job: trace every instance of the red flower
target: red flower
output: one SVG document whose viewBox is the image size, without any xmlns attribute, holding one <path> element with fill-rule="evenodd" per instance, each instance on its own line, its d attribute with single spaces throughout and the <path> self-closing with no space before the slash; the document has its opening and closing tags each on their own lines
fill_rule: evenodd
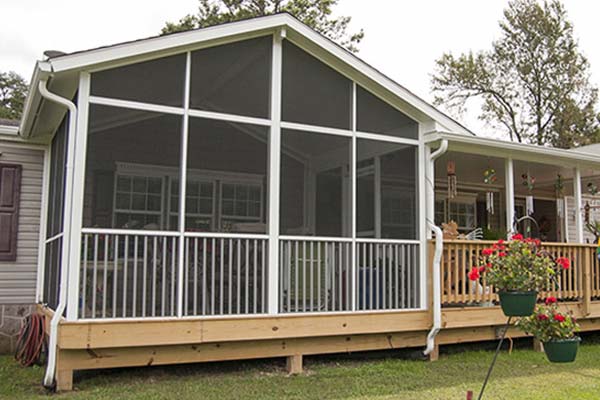
<svg viewBox="0 0 600 400">
<path fill-rule="evenodd" d="M 570 261 L 568 258 L 564 257 L 558 257 L 556 260 L 557 264 L 561 266 L 564 270 L 569 269 L 570 265 Z"/>
<path fill-rule="evenodd" d="M 546 298 L 545 303 L 547 305 L 553 304 L 557 302 L 557 301 L 556 297 L 550 296 Z"/>
<path fill-rule="evenodd" d="M 485 272 L 486 268 L 486 266 L 480 266 L 478 270 L 480 274 Z"/>
<path fill-rule="evenodd" d="M 523 235 L 519 233 L 512 235 L 512 240 L 516 240 L 519 241 L 524 239 Z"/>
<path fill-rule="evenodd" d="M 493 254 L 494 250 L 495 249 L 490 248 L 486 248 L 482 250 L 482 255 L 485 256 L 489 256 Z"/>
<path fill-rule="evenodd" d="M 500 257 L 504 257 L 508 254 L 505 252 L 499 252 L 498 255 Z"/>
<path fill-rule="evenodd" d="M 480 277 L 479 269 L 477 267 L 473 267 L 475 268 L 472 268 L 468 275 L 468 278 L 473 281 L 477 281 Z"/>
<path fill-rule="evenodd" d="M 563 322 L 565 321 L 565 317 L 564 316 L 560 314 L 556 314 L 555 316 L 554 314 L 554 320 L 558 321 L 559 322 Z"/>
<path fill-rule="evenodd" d="M 543 321 L 548 320 L 548 316 L 544 314 L 538 314 L 537 316 L 538 320 L 539 320 Z"/>
<path fill-rule="evenodd" d="M 502 245 L 504 244 L 504 240 L 502 239 L 500 239 L 497 241 L 497 245 Z"/>
</svg>

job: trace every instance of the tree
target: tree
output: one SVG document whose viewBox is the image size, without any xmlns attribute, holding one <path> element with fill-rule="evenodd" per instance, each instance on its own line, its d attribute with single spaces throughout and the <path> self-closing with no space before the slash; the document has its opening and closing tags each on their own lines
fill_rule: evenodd
<svg viewBox="0 0 600 400">
<path fill-rule="evenodd" d="M 12 72 L 0 72 L 0 118 L 19 120 L 21 116 L 27 92 L 27 83 L 18 73 Z"/>
<path fill-rule="evenodd" d="M 160 34 L 166 34 L 211 26 L 234 21 L 284 12 L 290 13 L 304 23 L 353 52 L 358 52 L 357 46 L 365 35 L 362 30 L 356 33 L 349 33 L 348 28 L 352 18 L 345 16 L 332 18 L 332 9 L 340 0 L 199 0 L 198 13 L 194 15 L 190 14 L 186 15 L 178 23 L 167 22 Z"/>
<path fill-rule="evenodd" d="M 480 118 L 494 127 L 506 131 L 511 140 L 566 148 L 600 141 L 599 115 L 596 110 L 598 90 L 590 84 L 589 62 L 580 52 L 573 31 L 573 26 L 568 19 L 564 6 L 557 0 L 540 3 L 534 0 L 512 0 L 504 11 L 504 18 L 500 23 L 501 37 L 493 43 L 491 50 L 457 55 L 446 53 L 436 61 L 436 70 L 432 77 L 432 90 L 435 95 L 435 104 L 446 106 L 451 112 L 464 113 L 468 99 L 479 98 L 482 102 Z"/>
</svg>

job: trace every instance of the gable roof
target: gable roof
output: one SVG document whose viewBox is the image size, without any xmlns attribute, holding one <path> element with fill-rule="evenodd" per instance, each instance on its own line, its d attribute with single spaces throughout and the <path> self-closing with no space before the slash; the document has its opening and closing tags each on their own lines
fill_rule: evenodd
<svg viewBox="0 0 600 400">
<path fill-rule="evenodd" d="M 78 72 L 83 71 L 92 71 L 114 66 L 183 52 L 263 35 L 272 34 L 284 28 L 287 39 L 291 40 L 336 69 L 371 90 L 378 89 L 381 94 L 394 100 L 389 102 L 397 105 L 414 118 L 432 122 L 430 130 L 444 130 L 460 134 L 473 135 L 468 129 L 459 123 L 328 38 L 317 32 L 287 13 L 273 15 L 248 19 L 189 31 L 153 37 L 55 56 L 36 64 L 30 86 L 30 94 L 26 101 L 23 119 L 20 126 L 20 134 L 25 137 L 30 137 L 35 129 L 42 130 L 48 123 L 45 118 L 43 124 L 36 124 L 36 119 L 44 118 L 45 107 L 37 87 L 40 80 L 49 78 L 49 86 L 50 90 L 67 97 L 72 97 L 77 87 Z M 45 106 L 56 112 L 57 107 Z M 51 122 L 56 125 L 60 122 L 55 119 Z"/>
</svg>

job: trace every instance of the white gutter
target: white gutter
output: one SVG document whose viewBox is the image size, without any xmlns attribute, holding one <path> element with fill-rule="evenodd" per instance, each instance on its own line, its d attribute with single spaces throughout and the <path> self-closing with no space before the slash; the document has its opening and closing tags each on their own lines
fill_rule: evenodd
<svg viewBox="0 0 600 400">
<path fill-rule="evenodd" d="M 442 139 L 440 148 L 430 155 L 428 164 L 426 180 L 428 185 L 428 194 L 427 223 L 431 229 L 435 234 L 435 251 L 433 260 L 432 281 L 433 285 L 432 292 L 432 312 L 433 316 L 432 321 L 432 328 L 428 334 L 426 348 L 423 353 L 428 356 L 435 348 L 435 339 L 441 328 L 441 287 L 440 276 L 441 272 L 440 265 L 443 248 L 443 234 L 441 229 L 435 225 L 434 221 L 435 193 L 434 187 L 435 173 L 435 160 L 445 153 L 448 148 L 448 140 Z"/>
<path fill-rule="evenodd" d="M 39 82 L 38 88 L 41 96 L 52 102 L 54 102 L 67 108 L 69 112 L 69 116 L 67 156 L 67 162 L 65 168 L 66 179 L 65 180 L 65 195 L 63 233 L 61 272 L 60 280 L 59 301 L 50 324 L 49 342 L 48 349 L 48 362 L 43 384 L 47 387 L 53 387 L 55 380 L 58 324 L 62 317 L 66 307 L 67 294 L 68 288 L 68 280 L 70 261 L 69 257 L 70 253 L 70 218 L 72 206 L 72 182 L 77 114 L 77 108 L 73 102 L 48 91 L 47 86 L 47 77 Z"/>
</svg>

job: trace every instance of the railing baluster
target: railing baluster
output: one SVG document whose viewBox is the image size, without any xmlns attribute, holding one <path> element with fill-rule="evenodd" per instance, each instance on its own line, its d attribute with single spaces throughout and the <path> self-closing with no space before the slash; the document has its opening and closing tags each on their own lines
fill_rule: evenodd
<svg viewBox="0 0 600 400">
<path fill-rule="evenodd" d="M 198 314 L 198 238 L 193 238 L 194 243 L 193 262 L 194 267 L 193 286 L 193 314 L 196 315 Z"/>
<path fill-rule="evenodd" d="M 161 316 L 165 317 L 166 307 L 166 272 L 167 264 L 166 266 L 167 260 L 167 238 L 161 238 L 162 246 L 162 271 L 161 294 Z"/>
<path fill-rule="evenodd" d="M 156 316 L 156 294 L 157 262 L 157 248 L 158 244 L 157 242 L 158 238 L 154 235 L 152 244 L 153 248 L 152 256 L 153 258 L 152 263 L 153 267 L 152 272 L 152 317 Z"/>
<path fill-rule="evenodd" d="M 134 238 L 134 249 L 133 272 L 133 279 L 132 302 L 132 317 L 135 317 L 137 314 L 137 286 L 138 264 L 138 256 L 139 236 L 135 235 Z"/>
<path fill-rule="evenodd" d="M 202 315 L 206 315 L 207 309 L 207 281 L 206 277 L 207 271 L 207 238 L 203 238 L 202 255 Z"/>
<path fill-rule="evenodd" d="M 127 297 L 128 287 L 127 283 L 128 275 L 128 261 L 129 239 L 129 235 L 124 235 L 124 251 L 123 274 L 123 286 L 122 284 L 123 289 L 122 316 L 125 317 L 127 316 Z"/>
<path fill-rule="evenodd" d="M 83 236 L 84 240 L 83 263 L 81 291 L 82 291 L 82 299 L 81 312 L 80 314 L 82 318 L 85 318 L 87 293 L 87 270 L 88 262 L 89 240 L 89 235 L 85 234 Z"/>
<path fill-rule="evenodd" d="M 112 317 L 115 318 L 117 310 L 117 296 L 118 290 L 117 292 L 118 276 L 118 257 L 119 239 L 119 235 L 116 235 L 114 241 L 114 259 L 113 282 L 113 288 L 112 311 Z"/>
</svg>

